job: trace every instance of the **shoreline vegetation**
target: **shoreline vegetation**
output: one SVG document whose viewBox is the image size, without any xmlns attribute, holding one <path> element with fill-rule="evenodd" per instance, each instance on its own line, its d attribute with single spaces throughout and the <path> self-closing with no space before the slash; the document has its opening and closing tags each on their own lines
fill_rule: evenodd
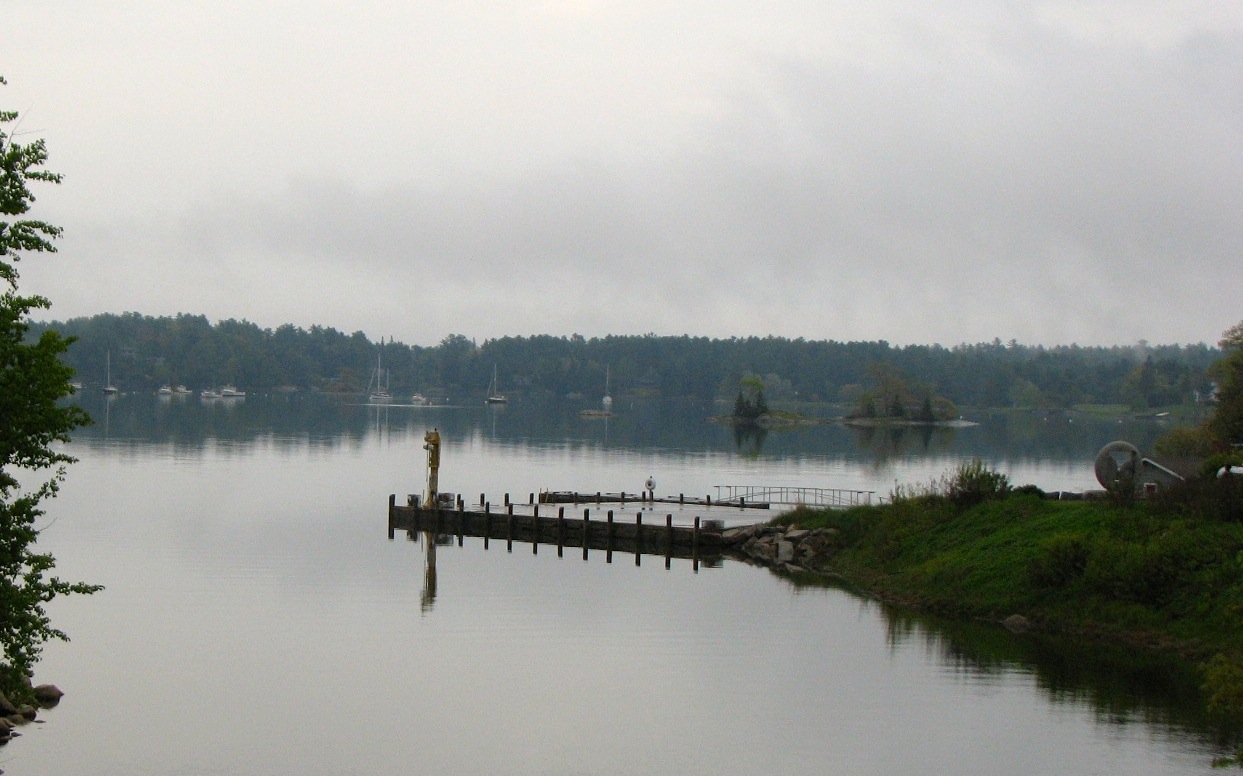
<svg viewBox="0 0 1243 776">
<path fill-rule="evenodd" d="M 1078 501 L 1047 500 L 1036 486 L 1011 487 L 1006 478 L 975 461 L 925 486 L 899 487 L 887 503 L 836 510 L 797 507 L 765 525 L 727 532 L 727 543 L 755 562 L 791 572 L 811 572 L 838 580 L 881 600 L 951 617 L 990 621 L 1017 631 L 1031 630 L 1175 653 L 1200 665 L 1209 713 L 1243 722 L 1243 477 L 1204 477 L 1140 501 L 1129 492 L 1103 493 L 1097 498 Z"/>
<path fill-rule="evenodd" d="M 708 417 L 708 421 L 714 423 L 730 423 L 743 426 L 756 426 L 769 429 L 792 428 L 809 426 L 835 424 L 863 428 L 910 427 L 963 428 L 978 426 L 978 422 L 960 418 L 927 421 L 904 418 L 862 418 L 846 416 L 821 417 L 804 415 L 793 411 L 776 410 L 768 412 L 754 418 L 741 419 L 733 415 L 721 415 Z"/>
</svg>

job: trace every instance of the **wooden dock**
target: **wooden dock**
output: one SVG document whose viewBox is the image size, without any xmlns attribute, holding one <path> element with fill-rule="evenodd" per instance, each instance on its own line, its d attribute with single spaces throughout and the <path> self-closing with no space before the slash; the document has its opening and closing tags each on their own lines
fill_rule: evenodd
<svg viewBox="0 0 1243 776">
<path fill-rule="evenodd" d="M 560 556 L 566 547 L 581 548 L 584 560 L 592 550 L 604 552 L 611 563 L 611 553 L 634 554 L 636 566 L 644 554 L 665 557 L 667 566 L 671 558 L 691 559 L 697 567 L 700 561 L 719 560 L 724 551 L 723 521 L 694 518 L 694 525 L 674 525 L 670 514 L 653 522 L 654 514 L 639 512 L 616 516 L 613 510 L 572 510 L 568 515 L 565 507 L 546 507 L 541 515 L 540 504 L 532 504 L 516 512 L 512 501 L 497 512 L 486 502 L 481 509 L 466 509 L 459 498 L 452 508 L 429 508 L 416 503 L 396 504 L 396 495 L 390 495 L 388 510 L 388 537 L 393 540 L 397 531 L 440 535 L 482 537 L 486 548 L 491 540 L 504 540 L 512 551 L 512 542 L 531 543 L 533 553 L 538 553 L 539 545 L 556 546 Z"/>
<path fill-rule="evenodd" d="M 645 493 L 609 493 L 605 492 L 583 493 L 568 491 L 545 491 L 538 494 L 538 503 L 545 504 L 601 505 L 606 504 L 658 504 L 702 506 L 706 507 L 719 506 L 728 506 L 744 509 L 769 509 L 770 503 L 761 499 L 735 498 L 731 500 L 718 499 L 714 501 L 710 495 L 702 497 L 690 496 L 683 494 L 675 496 L 652 496 Z"/>
</svg>

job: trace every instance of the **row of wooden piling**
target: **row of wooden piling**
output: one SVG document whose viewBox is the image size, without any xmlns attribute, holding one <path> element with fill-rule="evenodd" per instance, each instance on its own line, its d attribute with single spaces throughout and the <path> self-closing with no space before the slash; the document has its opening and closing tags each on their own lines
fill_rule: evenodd
<svg viewBox="0 0 1243 776">
<path fill-rule="evenodd" d="M 603 520 L 592 518 L 592 509 L 584 508 L 581 519 L 567 515 L 565 506 L 558 507 L 555 516 L 540 514 L 540 505 L 532 499 L 531 514 L 515 514 L 514 503 L 507 498 L 502 512 L 493 512 L 491 503 L 484 501 L 482 511 L 467 510 L 459 497 L 453 509 L 424 508 L 414 500 L 404 506 L 397 505 L 395 496 L 389 496 L 389 539 L 393 538 L 396 530 L 428 531 L 432 534 L 483 537 L 486 547 L 490 539 L 503 539 L 511 544 L 515 541 L 532 543 L 534 553 L 540 544 L 557 544 L 559 556 L 565 546 L 583 547 L 585 559 L 589 550 L 617 551 L 639 555 L 660 555 L 698 560 L 703 555 L 721 555 L 723 523 L 716 520 L 703 520 L 697 516 L 691 526 L 674 526 L 672 514 L 666 515 L 663 525 L 644 522 L 643 512 L 636 513 L 633 522 L 618 519 L 613 510 L 607 510 Z"/>
</svg>

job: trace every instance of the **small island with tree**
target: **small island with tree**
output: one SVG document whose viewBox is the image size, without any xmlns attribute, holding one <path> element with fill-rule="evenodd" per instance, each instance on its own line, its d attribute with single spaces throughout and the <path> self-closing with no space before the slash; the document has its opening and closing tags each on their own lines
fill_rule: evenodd
<svg viewBox="0 0 1243 776">
<path fill-rule="evenodd" d="M 934 393 L 931 388 L 912 386 L 890 365 L 875 362 L 869 369 L 875 385 L 872 389 L 859 389 L 855 398 L 855 408 L 843 416 L 830 418 L 812 417 L 788 410 L 773 410 L 766 399 L 764 378 L 752 375 L 741 378 L 732 414 L 710 418 L 715 422 L 729 422 L 738 427 L 787 427 L 839 422 L 853 426 L 930 425 L 959 426 L 976 424 L 961 419 L 955 404 L 947 398 Z"/>
<path fill-rule="evenodd" d="M 859 391 L 855 409 L 841 420 L 848 425 L 865 426 L 892 425 L 975 425 L 961 419 L 956 406 L 948 398 L 934 394 L 932 388 L 912 386 L 891 366 L 883 363 L 873 363 L 869 370 L 875 384 L 873 389 Z"/>
<path fill-rule="evenodd" d="M 831 419 L 810 417 L 794 412 L 783 410 L 774 410 L 769 407 L 765 396 L 763 378 L 756 376 L 748 376 L 741 379 L 741 385 L 734 402 L 734 408 L 731 415 L 710 419 L 719 422 L 730 422 L 736 427 L 782 427 L 812 425 L 833 421 Z"/>
</svg>

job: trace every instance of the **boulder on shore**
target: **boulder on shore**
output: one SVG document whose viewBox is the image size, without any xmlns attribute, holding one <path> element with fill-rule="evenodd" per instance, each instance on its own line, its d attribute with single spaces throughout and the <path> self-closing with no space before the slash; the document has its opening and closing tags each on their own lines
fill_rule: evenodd
<svg viewBox="0 0 1243 776">
<path fill-rule="evenodd" d="M 50 684 L 42 684 L 32 688 L 33 693 L 35 698 L 43 708 L 50 708 L 56 706 L 64 694 L 61 690 L 54 685 Z"/>
<path fill-rule="evenodd" d="M 1002 625 L 1008 630 L 1016 634 L 1021 634 L 1026 632 L 1030 629 L 1031 625 L 1030 621 L 1022 615 L 1017 614 L 1013 614 L 1002 621 Z"/>
</svg>

